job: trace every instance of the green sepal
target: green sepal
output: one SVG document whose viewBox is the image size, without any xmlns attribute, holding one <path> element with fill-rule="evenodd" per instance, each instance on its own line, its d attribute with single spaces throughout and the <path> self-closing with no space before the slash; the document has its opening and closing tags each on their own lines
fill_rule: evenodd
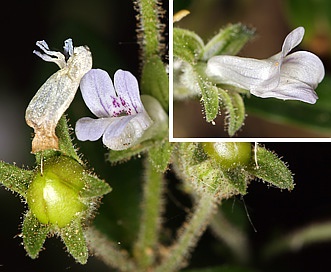
<svg viewBox="0 0 331 272">
<path fill-rule="evenodd" d="M 216 200 L 219 200 L 230 197 L 241 192 L 246 193 L 241 184 L 239 187 L 238 184 L 243 183 L 239 179 L 239 177 L 230 172 L 225 173 L 214 160 L 207 157 L 200 144 L 196 143 L 178 143 L 174 156 L 174 160 L 178 174 L 183 178 L 186 187 L 194 189 L 192 190 L 199 194 L 208 194 Z M 237 179 L 230 182 L 231 175 Z"/>
<path fill-rule="evenodd" d="M 170 162 L 171 154 L 172 154 L 173 144 L 168 141 L 168 139 L 166 139 L 166 140 L 160 143 L 153 146 L 149 151 L 149 160 L 150 160 L 153 167 L 157 172 L 162 173 L 166 171 Z"/>
<path fill-rule="evenodd" d="M 81 164 L 83 164 L 75 149 L 70 136 L 70 131 L 71 129 L 68 124 L 67 119 L 65 115 L 63 115 L 60 119 L 57 125 L 56 130 L 56 134 L 59 139 L 59 150 L 64 154 L 70 157 L 71 157 L 77 161 Z"/>
<path fill-rule="evenodd" d="M 218 88 L 206 80 L 203 80 L 201 77 L 197 76 L 197 81 L 199 85 L 201 92 L 201 100 L 203 104 L 206 118 L 206 121 L 209 122 L 213 121 L 217 116 L 219 111 L 219 99 Z"/>
<path fill-rule="evenodd" d="M 88 257 L 88 250 L 86 242 L 81 224 L 80 219 L 77 219 L 73 221 L 72 220 L 71 224 L 66 227 L 61 229 L 60 234 L 62 239 L 66 246 L 69 253 L 74 257 L 76 261 L 82 264 L 86 264 Z"/>
<path fill-rule="evenodd" d="M 173 53 L 174 57 L 176 57 L 189 63 L 192 65 L 196 63 L 197 59 L 197 58 L 201 53 L 203 49 L 204 45 L 204 44 L 201 38 L 195 33 L 191 31 L 184 29 L 178 28 L 174 28 L 173 31 Z"/>
<path fill-rule="evenodd" d="M 28 254 L 32 259 L 37 258 L 40 251 L 41 250 L 46 238 L 49 231 L 50 231 L 50 227 L 46 225 L 40 223 L 37 218 L 33 215 L 31 211 L 28 211 L 24 218 L 23 226 L 22 230 L 24 247 Z"/>
<path fill-rule="evenodd" d="M 240 94 L 236 92 L 228 91 L 218 87 L 218 92 L 220 99 L 222 108 L 224 108 L 227 116 L 226 121 L 227 129 L 228 133 L 231 137 L 240 129 L 243 124 L 245 117 L 245 106 L 242 98 Z"/>
<path fill-rule="evenodd" d="M 111 193 L 112 189 L 109 184 L 95 176 L 90 174 L 89 174 L 84 173 L 83 177 L 85 185 L 83 189 L 81 190 L 80 195 L 83 198 L 99 197 L 106 194 Z"/>
<path fill-rule="evenodd" d="M 285 189 L 292 190 L 294 187 L 294 182 L 293 175 L 284 162 L 279 159 L 273 152 L 269 151 L 262 147 L 258 146 L 256 150 L 255 156 L 257 159 L 257 165 L 254 165 L 247 169 L 248 172 L 253 175 L 281 189 Z"/>
<path fill-rule="evenodd" d="M 245 195 L 247 192 L 248 176 L 246 172 L 242 171 L 242 169 L 238 167 L 238 168 L 226 171 L 223 172 L 224 176 L 225 176 L 229 183 L 231 183 L 236 190 L 242 195 Z"/>
<path fill-rule="evenodd" d="M 167 73 L 164 64 L 158 56 L 153 56 L 145 61 L 142 71 L 141 82 L 141 93 L 144 94 L 150 95 L 157 99 L 165 110 L 168 111 L 169 101 L 169 81 Z"/>
<path fill-rule="evenodd" d="M 14 165 L 9 164 L 2 161 L 0 161 L 0 183 L 2 183 L 6 188 L 11 190 L 25 197 L 26 191 L 35 174 L 34 173 L 33 171 L 28 170 L 24 170 Z"/>
<path fill-rule="evenodd" d="M 242 48 L 254 35 L 254 31 L 239 23 L 238 24 L 230 25 L 225 28 L 220 30 L 218 34 L 213 37 L 205 46 L 201 54 L 201 59 L 205 61 L 209 60 L 212 57 L 218 55 L 236 55 Z"/>
</svg>

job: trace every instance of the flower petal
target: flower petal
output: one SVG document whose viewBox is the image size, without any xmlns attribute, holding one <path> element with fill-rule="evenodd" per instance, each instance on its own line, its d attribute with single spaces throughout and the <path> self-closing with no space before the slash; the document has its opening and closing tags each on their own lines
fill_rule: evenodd
<svg viewBox="0 0 331 272">
<path fill-rule="evenodd" d="M 145 111 L 136 115 L 131 115 L 113 118 L 111 124 L 107 128 L 103 136 L 103 143 L 109 148 L 113 150 L 123 150 L 128 148 L 137 143 L 142 136 L 144 132 L 152 123 L 151 119 L 149 117 Z"/>
<path fill-rule="evenodd" d="M 206 74 L 219 83 L 233 85 L 244 89 L 251 90 L 259 89 L 263 88 L 267 90 L 276 87 L 279 81 L 279 70 L 280 66 L 278 62 L 271 60 L 258 60 L 250 58 L 245 58 L 233 56 L 218 56 L 212 57 L 207 64 Z"/>
<path fill-rule="evenodd" d="M 282 56 L 283 58 L 295 47 L 302 41 L 305 31 L 306 30 L 302 27 L 298 27 L 288 34 L 283 43 L 282 50 Z"/>
<path fill-rule="evenodd" d="M 308 103 L 314 104 L 318 98 L 318 97 L 313 88 L 307 84 L 292 78 L 281 77 L 280 83 L 275 89 L 269 90 L 256 90 L 250 93 L 256 96 L 264 98 L 268 98 L 273 97 L 278 99 L 289 100 L 297 100 Z"/>
<path fill-rule="evenodd" d="M 114 100 L 116 97 L 116 95 L 112 81 L 110 77 L 106 71 L 99 69 L 91 69 L 82 79 L 80 83 L 80 87 L 83 98 L 86 104 L 93 114 L 99 117 L 107 117 L 112 116 L 112 112 Z"/>
<path fill-rule="evenodd" d="M 290 77 L 307 84 L 315 89 L 320 82 L 321 82 L 324 77 L 325 73 L 324 67 L 322 62 L 317 56 L 312 53 L 305 51 L 298 51 L 287 56 L 284 60 L 283 64 L 281 68 L 281 76 Z"/>
<path fill-rule="evenodd" d="M 75 131 L 78 140 L 83 141 L 89 140 L 90 141 L 95 141 L 99 139 L 104 133 L 107 128 L 111 123 L 110 118 L 106 118 L 94 119 L 87 117 L 86 117 L 79 119 L 76 124 Z"/>
<path fill-rule="evenodd" d="M 117 70 L 114 76 L 114 83 L 117 94 L 121 99 L 122 104 L 126 107 L 129 115 L 134 114 L 138 114 L 136 113 L 141 112 L 142 106 L 143 108 L 142 103 L 140 99 L 139 88 L 137 80 L 130 72 L 121 70 Z"/>
</svg>

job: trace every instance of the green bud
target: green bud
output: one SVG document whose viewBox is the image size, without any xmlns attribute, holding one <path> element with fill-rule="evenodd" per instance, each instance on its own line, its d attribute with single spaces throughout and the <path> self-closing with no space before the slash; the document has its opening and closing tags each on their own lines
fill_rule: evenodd
<svg viewBox="0 0 331 272">
<path fill-rule="evenodd" d="M 83 211 L 87 208 L 81 201 L 79 195 L 80 192 L 84 186 L 84 182 L 83 178 L 84 172 L 84 168 L 75 160 L 65 156 L 60 156 L 47 160 L 44 164 L 42 169 L 38 172 L 28 188 L 26 197 L 29 208 L 35 217 L 43 224 L 54 224 L 61 228 L 67 225 L 76 217 L 78 213 Z"/>
<path fill-rule="evenodd" d="M 210 157 L 214 159 L 221 165 L 226 169 L 230 169 L 239 166 L 245 166 L 249 164 L 251 159 L 251 143 L 243 142 L 218 142 L 214 143 L 202 143 L 203 149 Z"/>
</svg>

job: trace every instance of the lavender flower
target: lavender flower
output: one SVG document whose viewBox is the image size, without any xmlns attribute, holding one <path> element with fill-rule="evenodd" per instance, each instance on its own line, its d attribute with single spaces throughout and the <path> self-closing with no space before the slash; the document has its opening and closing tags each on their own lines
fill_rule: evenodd
<svg viewBox="0 0 331 272">
<path fill-rule="evenodd" d="M 290 54 L 288 53 L 302 41 L 304 34 L 304 27 L 298 27 L 288 34 L 283 44 L 281 52 L 273 56 L 268 59 L 262 60 L 223 55 L 210 58 L 208 62 L 206 71 L 207 75 L 217 83 L 227 84 L 249 90 L 253 95 L 264 98 L 271 97 L 286 100 L 298 100 L 309 103 L 314 104 L 318 98 L 314 90 L 324 77 L 325 73 L 323 64 L 317 56 L 309 52 L 304 51 L 300 51 Z"/>
<path fill-rule="evenodd" d="M 145 110 L 143 105 L 140 99 L 138 83 L 135 77 L 129 71 L 118 70 L 114 76 L 114 86 L 107 72 L 100 69 L 91 69 L 82 79 L 80 85 L 83 98 L 90 111 L 99 118 L 95 119 L 87 117 L 82 118 L 77 121 L 75 130 L 77 138 L 82 141 L 90 140 L 95 141 L 102 137 L 103 144 L 113 150 L 124 150 L 138 143 L 145 130 L 150 127 L 153 122 Z"/>
</svg>

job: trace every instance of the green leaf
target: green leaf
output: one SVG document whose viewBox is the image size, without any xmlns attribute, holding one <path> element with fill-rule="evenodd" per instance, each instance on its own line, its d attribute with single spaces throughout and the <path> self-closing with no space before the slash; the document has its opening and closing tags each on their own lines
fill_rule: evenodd
<svg viewBox="0 0 331 272">
<path fill-rule="evenodd" d="M 162 173 L 166 171 L 170 162 L 171 154 L 172 154 L 173 144 L 168 141 L 168 139 L 167 139 L 159 144 L 153 146 L 149 151 L 149 160 L 150 160 L 153 167 L 157 172 Z"/>
<path fill-rule="evenodd" d="M 245 116 L 245 106 L 243 102 L 243 100 L 240 94 L 236 92 L 229 91 L 218 88 L 218 92 L 220 97 L 221 102 L 221 106 L 224 108 L 227 115 L 227 128 L 229 136 L 233 136 L 242 126 L 244 122 Z"/>
<path fill-rule="evenodd" d="M 84 173 L 83 177 L 85 185 L 81 192 L 80 191 L 80 196 L 84 198 L 98 197 L 106 194 L 110 192 L 111 192 L 112 189 L 109 184 L 95 176 L 88 174 Z"/>
<path fill-rule="evenodd" d="M 23 241 L 24 247 L 28 254 L 31 258 L 37 258 L 40 251 L 41 250 L 48 233 L 49 233 L 50 229 L 47 225 L 41 224 L 36 217 L 34 217 L 31 211 L 28 211 L 24 219 L 22 231 L 23 235 Z"/>
<path fill-rule="evenodd" d="M 205 46 L 202 52 L 201 60 L 208 61 L 211 57 L 218 55 L 236 55 L 248 41 L 252 38 L 254 34 L 254 30 L 249 29 L 245 26 L 239 23 L 239 24 L 230 25 L 225 28 L 220 30 L 218 34 L 213 37 Z"/>
<path fill-rule="evenodd" d="M 141 81 L 141 90 L 142 94 L 150 95 L 157 99 L 165 110 L 168 111 L 169 99 L 169 81 L 164 64 L 158 56 L 153 56 L 145 61 L 142 72 Z"/>
<path fill-rule="evenodd" d="M 0 161 L 0 183 L 1 183 L 7 188 L 25 197 L 26 191 L 28 188 L 29 184 L 32 180 L 34 176 L 34 172 L 29 170 L 24 170 L 14 165 L 9 164 L 2 161 Z"/>
<path fill-rule="evenodd" d="M 247 169 L 249 173 L 263 180 L 272 184 L 281 189 L 285 189 L 292 190 L 294 187 L 294 183 L 293 176 L 291 172 L 283 161 L 276 156 L 273 152 L 269 151 L 262 147 L 258 146 L 256 152 L 257 162 L 257 166 L 255 165 Z"/>
<path fill-rule="evenodd" d="M 252 96 L 248 99 L 245 100 L 245 105 L 248 112 L 257 115 L 261 118 L 280 123 L 296 125 L 314 132 L 324 133 L 329 137 L 331 133 L 331 94 L 330 90 L 331 82 L 331 76 L 327 75 L 318 87 L 316 91 L 319 97 L 316 104 L 312 105 L 298 101 L 284 101 L 272 98 L 268 99 L 264 99 Z"/>
<path fill-rule="evenodd" d="M 195 33 L 191 31 L 184 29 L 178 28 L 174 28 L 173 31 L 173 55 L 178 58 L 191 64 L 191 65 L 195 64 L 197 60 L 197 56 L 202 52 L 204 44 L 201 38 Z"/>
<path fill-rule="evenodd" d="M 86 264 L 88 257 L 88 250 L 82 228 L 81 223 L 79 219 L 73 221 L 70 225 L 66 227 L 61 229 L 61 237 L 66 246 L 69 253 L 74 257 L 76 261 L 82 264 Z"/>
</svg>

